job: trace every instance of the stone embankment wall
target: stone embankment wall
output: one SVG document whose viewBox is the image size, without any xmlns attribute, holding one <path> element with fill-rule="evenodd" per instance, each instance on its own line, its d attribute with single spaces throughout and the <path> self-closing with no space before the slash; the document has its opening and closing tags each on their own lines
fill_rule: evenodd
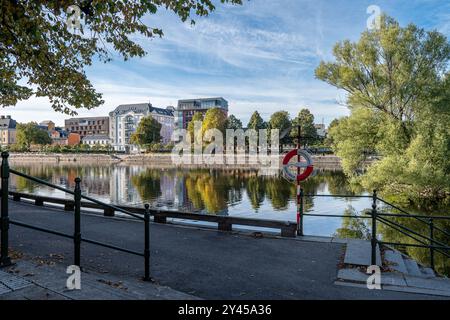
<svg viewBox="0 0 450 320">
<path fill-rule="evenodd" d="M 82 154 L 26 153 L 11 153 L 9 160 L 12 163 L 58 163 L 71 163 L 94 164 L 99 164 L 142 165 L 147 167 L 164 168 L 208 168 L 231 169 L 261 169 L 261 164 L 250 163 L 247 156 L 243 160 L 244 164 L 237 163 L 233 164 L 215 164 L 211 165 L 205 164 L 176 164 L 172 161 L 171 154 L 142 154 L 130 155 Z M 332 155 L 324 156 L 313 156 L 315 167 L 319 169 L 332 170 L 341 170 L 341 161 L 339 157 Z M 283 156 L 279 156 L 280 169 Z"/>
<path fill-rule="evenodd" d="M 45 153 L 11 153 L 9 158 L 9 162 L 14 163 L 18 163 L 23 162 L 27 163 L 31 162 L 38 163 L 51 163 L 68 162 L 91 163 L 89 164 L 98 163 L 116 163 L 121 161 L 120 158 L 113 155 L 101 154 L 67 154 Z"/>
<path fill-rule="evenodd" d="M 251 164 L 247 157 L 239 162 L 245 162 L 245 164 L 224 164 L 226 165 L 216 164 L 211 165 L 203 164 L 174 164 L 171 157 L 171 154 L 142 154 L 140 155 L 135 155 L 123 156 L 123 163 L 128 164 L 142 164 L 147 166 L 165 168 L 169 167 L 192 168 L 227 168 L 234 169 L 238 168 L 249 169 L 253 168 L 258 169 L 262 167 L 258 164 Z M 325 156 L 313 156 L 314 163 L 316 168 L 334 170 L 341 169 L 341 161 L 339 157 L 331 155 L 327 155 Z M 283 156 L 279 156 L 280 168 L 282 162 Z M 238 163 L 238 160 L 234 161 Z"/>
</svg>

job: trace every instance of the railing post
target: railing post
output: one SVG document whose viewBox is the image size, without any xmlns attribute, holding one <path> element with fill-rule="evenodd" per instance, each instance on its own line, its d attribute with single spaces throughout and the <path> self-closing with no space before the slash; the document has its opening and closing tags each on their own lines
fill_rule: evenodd
<svg viewBox="0 0 450 320">
<path fill-rule="evenodd" d="M 372 209 L 372 227 L 371 248 L 371 265 L 377 265 L 376 257 L 377 257 L 376 253 L 377 241 L 377 192 L 378 191 L 374 190 L 372 200 L 373 198 Z"/>
<path fill-rule="evenodd" d="M 80 186 L 81 180 L 78 176 L 75 180 L 74 199 L 74 264 L 80 267 L 81 245 L 81 188 Z"/>
<path fill-rule="evenodd" d="M 145 226 L 145 239 L 144 258 L 145 270 L 144 281 L 151 281 L 150 272 L 150 215 L 149 204 L 145 204 L 144 222 Z"/>
<path fill-rule="evenodd" d="M 298 230 L 297 234 L 298 236 L 302 236 L 304 235 L 303 228 L 303 222 L 304 218 L 303 214 L 304 210 L 304 192 L 303 188 L 300 188 L 299 197 L 299 213 Z"/>
<path fill-rule="evenodd" d="M 429 219 L 430 235 L 430 246 L 431 244 L 430 251 L 430 265 L 433 270 L 435 270 L 434 250 L 433 245 L 434 247 L 434 223 L 433 218 L 431 218 Z"/>
<path fill-rule="evenodd" d="M 8 152 L 2 152 L 1 155 L 2 159 L 1 168 L 1 189 L 2 194 L 1 201 L 1 213 L 0 222 L 1 238 L 0 261 L 0 267 L 3 267 L 11 265 L 11 260 L 9 256 L 9 221 L 8 200 L 9 192 L 8 188 L 9 186 L 9 168 L 8 159 L 9 155 Z"/>
</svg>

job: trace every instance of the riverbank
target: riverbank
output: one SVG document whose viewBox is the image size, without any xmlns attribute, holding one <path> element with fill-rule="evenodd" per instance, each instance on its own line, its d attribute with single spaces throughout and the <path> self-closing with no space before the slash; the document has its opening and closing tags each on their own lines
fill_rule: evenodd
<svg viewBox="0 0 450 320">
<path fill-rule="evenodd" d="M 244 156 L 244 159 L 238 157 L 234 164 L 224 163 L 226 164 L 174 164 L 171 154 L 135 154 L 131 155 L 117 154 L 103 154 L 69 153 L 65 154 L 61 153 L 11 153 L 9 160 L 11 164 L 30 163 L 59 163 L 103 164 L 110 164 L 141 165 L 152 168 L 190 168 L 195 169 L 199 168 L 234 169 L 259 169 L 264 168 L 258 163 L 254 164 L 250 163 L 248 156 Z M 313 156 L 314 163 L 316 168 L 327 170 L 342 170 L 341 159 L 333 155 L 327 155 L 323 156 Z M 279 155 L 278 160 L 281 167 L 283 155 Z"/>
</svg>

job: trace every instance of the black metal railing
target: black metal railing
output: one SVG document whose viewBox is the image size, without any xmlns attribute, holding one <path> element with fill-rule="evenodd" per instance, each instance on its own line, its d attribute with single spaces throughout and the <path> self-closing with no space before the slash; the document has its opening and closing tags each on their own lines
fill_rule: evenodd
<svg viewBox="0 0 450 320">
<path fill-rule="evenodd" d="M 39 231 L 71 239 L 74 241 L 74 265 L 81 266 L 81 243 L 84 242 L 123 252 L 144 257 L 144 281 L 151 281 L 150 272 L 150 206 L 145 203 L 145 210 L 143 216 L 130 212 L 122 208 L 108 204 L 82 194 L 81 185 L 81 180 L 78 176 L 75 180 L 75 187 L 73 191 L 53 184 L 41 179 L 34 177 L 28 175 L 10 168 L 8 162 L 9 155 L 6 151 L 1 154 L 2 159 L 1 168 L 1 210 L 0 223 L 1 237 L 0 260 L 0 266 L 7 266 L 11 265 L 11 260 L 9 256 L 9 226 L 10 224 Z M 34 226 L 26 223 L 13 220 L 9 218 L 9 210 L 8 206 L 9 200 L 9 181 L 10 173 L 29 180 L 64 192 L 73 195 L 74 199 L 73 212 L 74 210 L 74 231 L 73 235 L 67 234 L 46 228 Z M 112 210 L 117 211 L 140 220 L 144 222 L 144 248 L 143 252 L 135 251 L 83 237 L 81 227 L 81 200 L 83 199 L 90 201 Z"/>
<path fill-rule="evenodd" d="M 306 217 L 342 218 L 344 217 L 358 219 L 371 219 L 371 232 L 370 236 L 371 246 L 371 264 L 376 265 L 376 258 L 377 246 L 382 245 L 422 248 L 430 250 L 430 258 L 429 265 L 435 271 L 435 253 L 439 253 L 450 259 L 450 245 L 437 240 L 437 232 L 441 233 L 450 238 L 450 232 L 439 227 L 435 223 L 435 221 L 450 221 L 450 216 L 440 215 L 432 215 L 432 216 L 412 214 L 385 200 L 378 197 L 377 191 L 373 191 L 373 195 L 328 195 L 306 194 L 300 189 L 301 221 Z M 303 202 L 305 197 L 322 197 L 345 198 L 364 198 L 371 199 L 372 203 L 370 213 L 365 215 L 335 215 L 306 213 L 302 212 L 304 207 Z M 380 223 L 398 232 L 415 241 L 417 243 L 406 243 L 382 241 L 378 239 L 377 234 L 379 223 Z M 428 227 L 429 231 L 428 235 L 424 235 L 406 226 L 388 219 L 390 218 L 402 218 L 413 219 L 422 223 Z M 380 211 L 378 207 L 378 201 L 400 212 L 401 213 L 388 213 Z M 304 221 L 299 224 L 299 234 L 303 234 L 303 229 Z"/>
</svg>

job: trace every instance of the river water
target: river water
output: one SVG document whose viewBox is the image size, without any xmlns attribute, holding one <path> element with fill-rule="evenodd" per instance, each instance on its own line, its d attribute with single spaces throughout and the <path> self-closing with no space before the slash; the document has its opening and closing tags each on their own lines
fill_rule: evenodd
<svg viewBox="0 0 450 320">
<path fill-rule="evenodd" d="M 148 202 L 153 208 L 194 212 L 202 214 L 223 215 L 253 218 L 296 221 L 296 186 L 278 174 L 266 175 L 256 170 L 210 170 L 154 169 L 139 165 L 94 165 L 27 163 L 12 166 L 17 170 L 48 181 L 65 188 L 74 189 L 74 177 L 81 176 L 83 193 L 109 203 L 124 205 L 141 206 Z M 341 171 L 319 171 L 316 175 L 303 184 L 306 194 L 356 195 L 365 194 L 363 190 L 352 192 L 345 176 Z M 371 200 L 363 198 L 334 198 L 312 197 L 305 199 L 305 212 L 336 215 L 351 211 L 358 212 L 371 207 Z M 342 225 L 342 218 L 305 217 L 304 229 L 306 234 L 325 236 L 332 236 Z M 12 176 L 11 188 L 21 192 L 26 192 L 64 198 L 71 196 L 45 186 L 35 184 L 19 177 Z"/>
<path fill-rule="evenodd" d="M 45 180 L 62 187 L 73 189 L 75 177 L 81 177 L 83 193 L 109 203 L 122 205 L 141 206 L 148 202 L 154 208 L 194 212 L 201 214 L 232 216 L 289 221 L 296 221 L 296 185 L 286 180 L 277 172 L 267 175 L 257 170 L 249 170 L 161 169 L 156 169 L 140 165 L 109 164 L 101 165 L 89 165 L 77 163 L 22 163 L 11 165 L 14 169 Z M 342 171 L 322 171 L 303 183 L 304 193 L 317 196 L 305 197 L 305 212 L 310 214 L 339 215 L 360 215 L 371 208 L 372 203 L 370 198 L 350 198 L 338 197 L 344 195 L 369 195 L 366 191 L 350 185 Z M 370 219 L 357 219 L 307 216 L 304 220 L 304 231 L 305 235 L 324 236 L 336 236 L 344 238 L 370 238 Z M 63 198 L 71 196 L 13 175 L 11 175 L 11 189 L 23 192 Z M 411 239 L 382 225 L 378 229 L 380 238 L 389 242 L 411 243 Z M 403 218 L 394 218 L 399 222 L 424 235 L 429 235 L 428 226 L 416 220 Z M 428 249 L 412 248 L 403 248 L 406 253 L 427 264 L 429 257 Z M 445 273 L 450 274 L 448 259 L 441 255 L 437 255 L 436 267 Z M 435 222 L 442 228 L 450 232 L 450 222 Z M 437 235 L 440 241 L 450 244 L 450 239 Z M 334 197 L 322 197 L 318 195 L 331 195 Z"/>
</svg>

